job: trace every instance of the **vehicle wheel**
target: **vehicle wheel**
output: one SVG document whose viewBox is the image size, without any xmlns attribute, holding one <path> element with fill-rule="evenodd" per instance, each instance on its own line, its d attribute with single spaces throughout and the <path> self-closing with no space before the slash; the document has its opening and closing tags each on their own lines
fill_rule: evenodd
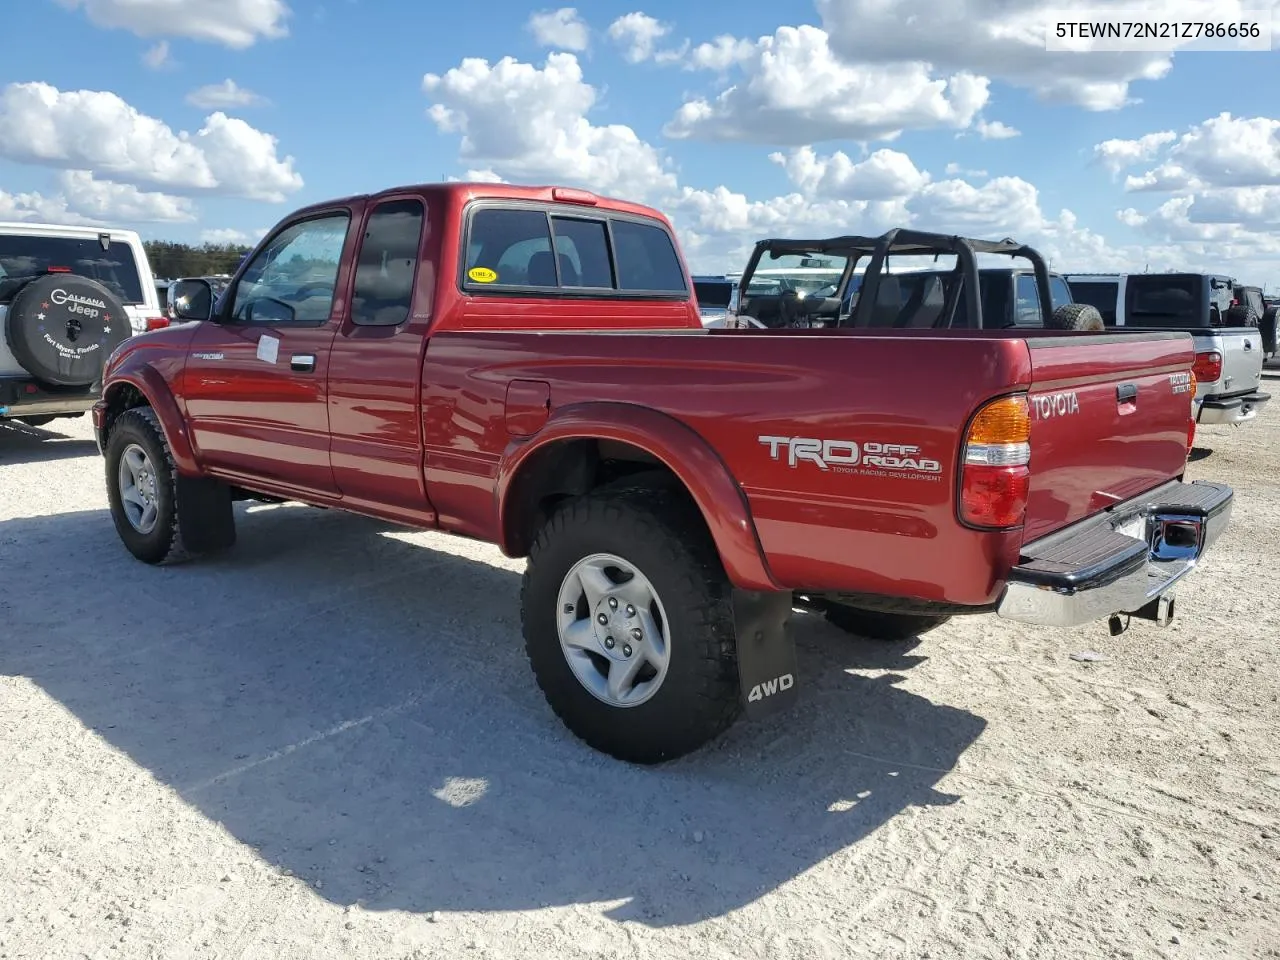
<svg viewBox="0 0 1280 960">
<path fill-rule="evenodd" d="M 16 417 L 18 421 L 30 427 L 42 427 L 56 419 L 53 415 L 42 416 Z"/>
<path fill-rule="evenodd" d="M 178 474 L 166 439 L 153 408 L 143 406 L 127 410 L 114 421 L 106 443 L 105 462 L 108 495 L 113 522 L 127 549 L 138 559 L 149 564 L 176 563 L 198 554 L 228 548 L 236 540 L 230 488 L 210 478 L 184 478 Z"/>
<path fill-rule="evenodd" d="M 522 585 L 522 617 L 526 650 L 535 677 L 549 704 L 572 733 L 597 750 L 631 763 L 660 763 L 691 752 L 718 736 L 735 721 L 740 708 L 730 585 L 701 517 L 680 491 L 631 486 L 623 489 L 602 490 L 564 503 L 553 514 L 533 543 Z"/>
<path fill-rule="evenodd" d="M 122 302 L 102 284 L 92 279 L 73 274 L 56 273 L 30 280 L 14 295 L 5 318 L 5 336 L 14 356 L 25 370 L 44 383 L 61 386 L 89 386 L 100 378 L 106 358 L 132 333 L 130 322 Z"/>
<path fill-rule="evenodd" d="M 1248 304 L 1241 304 L 1234 304 L 1228 308 L 1226 315 L 1226 327 L 1259 327 L 1259 318 L 1253 307 Z"/>
<path fill-rule="evenodd" d="M 825 618 L 833 625 L 849 633 L 862 637 L 886 641 L 901 641 L 919 636 L 947 622 L 951 616 L 892 613 L 868 610 L 837 603 L 828 603 L 825 610 Z"/>
<path fill-rule="evenodd" d="M 1263 339 L 1264 353 L 1273 356 L 1280 350 L 1280 314 L 1280 308 L 1270 307 L 1265 313 L 1259 324 L 1260 332 Z"/>
<path fill-rule="evenodd" d="M 1050 329 L 1100 332 L 1106 329 L 1105 323 L 1099 311 L 1093 306 L 1088 304 L 1068 303 L 1059 307 L 1052 313 L 1049 325 Z"/>
</svg>

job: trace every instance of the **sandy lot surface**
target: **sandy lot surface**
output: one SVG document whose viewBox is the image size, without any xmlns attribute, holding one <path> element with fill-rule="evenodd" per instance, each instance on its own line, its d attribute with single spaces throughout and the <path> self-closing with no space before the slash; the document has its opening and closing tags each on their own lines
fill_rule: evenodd
<svg viewBox="0 0 1280 960">
<path fill-rule="evenodd" d="M 1280 408 L 1243 429 L 1203 428 L 1192 476 L 1226 480 L 1238 491 L 1233 527 L 1179 594 L 1179 621 L 1166 631 L 1141 622 L 1113 641 L 1102 625 L 1068 632 L 1022 628 L 987 617 L 955 621 L 917 641 L 893 646 L 851 639 L 812 617 L 796 621 L 805 696 L 797 711 L 763 724 L 741 723 L 710 749 L 660 769 L 627 768 L 576 743 L 546 708 L 524 662 L 518 631 L 517 571 L 496 549 L 300 507 L 241 508 L 239 546 L 225 557 L 172 569 L 148 569 L 125 554 L 107 516 L 102 470 L 85 417 L 48 432 L 0 428 L 0 957 L 11 958 L 682 958 L 1280 957 L 1280 627 L 1274 590 L 1280 577 Z M 1083 650 L 1105 654 L 1099 663 L 1070 659 Z"/>
</svg>

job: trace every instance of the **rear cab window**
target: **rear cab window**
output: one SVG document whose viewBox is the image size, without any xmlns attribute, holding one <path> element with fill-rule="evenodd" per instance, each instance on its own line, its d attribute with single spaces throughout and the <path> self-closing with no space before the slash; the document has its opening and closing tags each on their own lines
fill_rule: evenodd
<svg viewBox="0 0 1280 960">
<path fill-rule="evenodd" d="M 1208 312 L 1204 306 L 1203 287 L 1208 278 L 1191 275 L 1130 275 L 1127 286 L 1125 310 L 1125 326 L 1156 328 L 1200 328 L 1209 326 Z"/>
<path fill-rule="evenodd" d="M 1117 302 L 1119 285 L 1117 281 L 1070 281 L 1070 289 L 1071 299 L 1077 303 L 1091 305 L 1098 310 L 1106 326 L 1115 326 L 1117 318 Z"/>
<path fill-rule="evenodd" d="M 56 237 L 21 234 L 11 235 L 0 234 L 0 304 L 8 304 L 26 280 L 53 272 L 67 272 L 98 281 L 127 306 L 146 303 L 138 268 L 131 245 L 123 241 L 111 240 L 105 249 L 96 237 Z"/>
<path fill-rule="evenodd" d="M 558 205 L 499 206 L 477 203 L 467 219 L 467 249 L 461 280 L 464 289 L 471 294 L 536 293 L 540 296 L 568 296 L 675 299 L 687 300 L 690 292 L 672 238 L 660 224 L 612 211 L 597 211 Z"/>
</svg>

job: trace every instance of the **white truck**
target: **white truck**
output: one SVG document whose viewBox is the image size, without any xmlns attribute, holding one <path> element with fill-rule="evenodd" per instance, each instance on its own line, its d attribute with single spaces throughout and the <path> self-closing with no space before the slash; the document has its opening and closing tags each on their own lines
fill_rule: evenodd
<svg viewBox="0 0 1280 960">
<path fill-rule="evenodd" d="M 130 230 L 0 221 L 0 414 L 0 420 L 11 419 L 39 427 L 58 417 L 76 417 L 89 410 L 100 395 L 103 364 L 114 348 L 128 336 L 169 325 L 160 307 L 153 275 L 139 235 Z"/>
<path fill-rule="evenodd" d="M 1236 280 L 1223 274 L 1145 273 L 1141 274 L 1065 274 L 1074 302 L 1092 304 L 1102 315 L 1106 326 L 1190 332 L 1197 353 L 1195 362 L 1197 423 L 1240 425 L 1255 418 L 1271 397 L 1260 389 L 1264 358 L 1263 342 L 1256 311 L 1238 292 Z"/>
</svg>

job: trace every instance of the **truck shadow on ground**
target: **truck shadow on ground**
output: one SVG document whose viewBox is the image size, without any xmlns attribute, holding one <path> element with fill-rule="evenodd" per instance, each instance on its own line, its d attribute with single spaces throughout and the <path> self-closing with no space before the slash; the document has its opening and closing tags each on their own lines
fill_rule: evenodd
<svg viewBox="0 0 1280 960">
<path fill-rule="evenodd" d="M 902 830 L 904 811 L 957 799 L 935 787 L 986 727 L 982 718 L 906 692 L 900 672 L 921 661 L 913 646 L 851 639 L 816 617 L 797 615 L 802 701 L 793 711 L 763 723 L 740 723 L 710 748 L 662 767 L 633 768 L 596 753 L 575 740 L 547 709 L 524 660 L 518 617 L 519 564 L 486 551 L 491 564 L 455 555 L 470 545 L 306 507 L 254 508 L 239 513 L 240 543 L 225 556 L 171 568 L 141 566 L 125 553 L 104 510 L 0 522 L 0 556 L 24 553 L 23 564 L 9 564 L 0 669 L 29 677 L 87 725 L 268 861 L 293 872 L 334 903 L 413 911 L 510 911 L 550 905 L 595 904 L 610 916 L 656 926 L 688 924 L 740 908 L 879 830 Z M 865 898 L 856 859 L 848 856 L 842 900 Z M 65 588 L 66 557 L 87 575 Z"/>
<path fill-rule="evenodd" d="M 13 420 L 0 420 L 0 465 L 67 459 L 98 454 L 95 441 L 73 438 L 56 430 L 57 420 L 46 427 L 32 427 Z"/>
</svg>

